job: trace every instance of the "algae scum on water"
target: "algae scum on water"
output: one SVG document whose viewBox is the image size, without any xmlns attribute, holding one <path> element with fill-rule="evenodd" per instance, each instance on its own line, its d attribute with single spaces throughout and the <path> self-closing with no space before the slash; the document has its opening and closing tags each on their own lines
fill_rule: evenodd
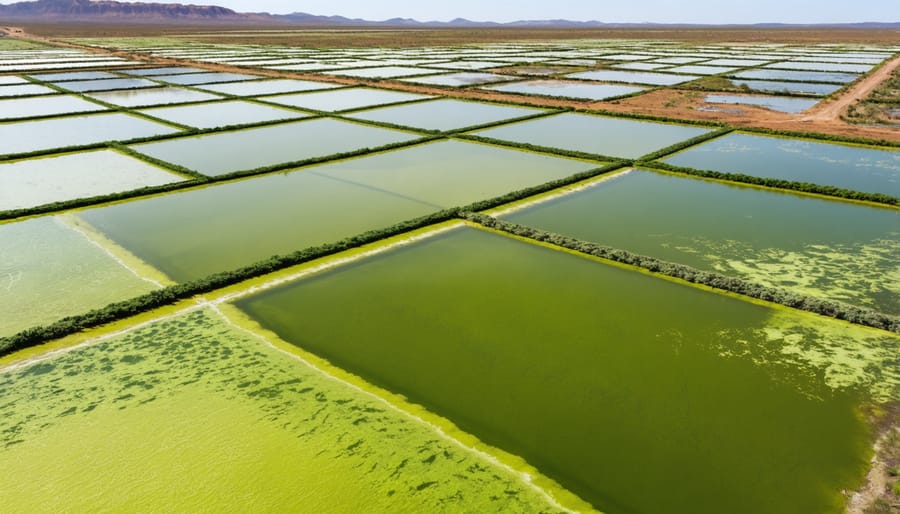
<svg viewBox="0 0 900 514">
<path fill-rule="evenodd" d="M 206 308 L 154 323 L 104 341 L 0 372 L 0 504 L 5 511 L 34 512 L 121 510 L 220 511 L 251 504 L 255 512 L 316 511 L 419 511 L 558 511 L 541 492 L 525 483 L 522 477 L 451 441 L 426 424 L 404 414 L 375 397 L 329 377 L 227 322 L 219 313 Z"/>
</svg>

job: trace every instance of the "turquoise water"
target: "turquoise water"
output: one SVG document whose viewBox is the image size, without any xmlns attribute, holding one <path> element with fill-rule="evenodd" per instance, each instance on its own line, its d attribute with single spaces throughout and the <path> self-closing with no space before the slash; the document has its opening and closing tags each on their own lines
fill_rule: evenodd
<svg viewBox="0 0 900 514">
<path fill-rule="evenodd" d="M 819 184 L 866 192 L 900 196 L 900 151 L 803 140 L 733 133 L 662 159 L 668 164 L 689 167 Z"/>
<path fill-rule="evenodd" d="M 474 229 L 463 229 L 239 301 L 238 306 L 284 339 L 444 416 L 488 443 L 517 454 L 606 513 L 842 512 L 845 499 L 840 491 L 857 487 L 868 465 L 869 433 L 857 409 L 867 392 L 858 384 L 828 385 L 820 373 L 831 364 L 803 360 L 835 333 L 860 328 L 753 304 Z M 883 360 L 865 363 L 874 378 L 896 366 L 898 340 L 884 332 L 863 331 Z M 799 339 L 809 346 L 794 353 L 786 348 Z M 854 335 L 842 334 L 841 345 L 854 345 Z M 896 380 L 889 390 L 896 397 Z"/>
</svg>

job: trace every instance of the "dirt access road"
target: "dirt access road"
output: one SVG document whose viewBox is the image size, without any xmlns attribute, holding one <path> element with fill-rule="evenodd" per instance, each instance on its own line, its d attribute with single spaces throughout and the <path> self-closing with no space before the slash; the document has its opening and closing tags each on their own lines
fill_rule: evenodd
<svg viewBox="0 0 900 514">
<path fill-rule="evenodd" d="M 799 114 L 782 113 L 756 107 L 742 105 L 716 111 L 697 109 L 705 106 L 705 92 L 680 90 L 676 88 L 664 88 L 619 101 L 583 101 L 525 96 L 485 90 L 432 87 L 394 80 L 362 79 L 307 73 L 295 73 L 263 69 L 252 69 L 221 64 L 203 63 L 180 59 L 158 58 L 139 53 L 84 46 L 30 33 L 21 27 L 2 27 L 0 30 L 15 38 L 59 46 L 82 49 L 87 51 L 164 65 L 183 65 L 223 72 L 249 73 L 276 78 L 292 78 L 351 85 L 363 85 L 395 90 L 465 99 L 509 102 L 541 107 L 565 107 L 578 109 L 640 114 L 685 120 L 721 122 L 738 127 L 751 127 L 800 132 L 811 132 L 830 135 L 900 142 L 900 128 L 854 125 L 841 120 L 841 115 L 855 102 L 866 97 L 900 65 L 900 56 L 896 56 L 889 62 L 870 75 L 837 96 L 821 102 L 807 112 Z"/>
</svg>

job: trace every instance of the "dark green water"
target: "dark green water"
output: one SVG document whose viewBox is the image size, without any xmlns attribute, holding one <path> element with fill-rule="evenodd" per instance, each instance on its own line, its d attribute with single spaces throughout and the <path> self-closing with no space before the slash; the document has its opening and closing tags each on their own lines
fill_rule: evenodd
<svg viewBox="0 0 900 514">
<path fill-rule="evenodd" d="M 900 196 L 900 150 L 879 149 L 802 140 L 733 133 L 692 148 L 665 159 L 666 163 L 678 166 L 745 174 L 761 177 L 782 179 L 826 185 L 858 191 Z"/>
<path fill-rule="evenodd" d="M 830 386 L 821 378 L 829 372 L 784 351 L 788 341 L 804 340 L 809 348 L 843 330 L 845 325 L 757 305 L 474 229 L 461 230 L 241 301 L 238 306 L 286 339 L 448 418 L 485 441 L 519 455 L 600 509 L 614 513 L 755 513 L 842 512 L 844 499 L 839 490 L 858 486 L 868 466 L 869 431 L 856 410 L 866 394 L 858 385 Z M 864 334 L 896 356 L 896 338 L 868 330 Z"/>
<path fill-rule="evenodd" d="M 900 313 L 900 211 L 729 185 L 638 170 L 564 197 L 504 216 L 506 220 L 597 243 L 795 291 L 877 309 L 892 314 Z"/>
</svg>

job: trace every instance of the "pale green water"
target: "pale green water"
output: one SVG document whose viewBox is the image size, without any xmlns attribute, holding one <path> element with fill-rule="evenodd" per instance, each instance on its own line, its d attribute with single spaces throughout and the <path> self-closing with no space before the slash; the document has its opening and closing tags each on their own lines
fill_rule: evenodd
<svg viewBox="0 0 900 514">
<path fill-rule="evenodd" d="M 220 175 L 282 163 L 376 147 L 415 139 L 419 137 L 415 134 L 328 119 L 318 119 L 292 123 L 163 141 L 138 145 L 132 148 L 137 151 L 159 159 L 186 167 L 206 175 Z"/>
<path fill-rule="evenodd" d="M 321 111 L 341 111 L 430 98 L 429 96 L 416 94 L 363 88 L 352 88 L 329 91 L 282 95 L 265 98 L 265 101 L 277 104 Z"/>
<path fill-rule="evenodd" d="M 536 95 L 579 98 L 598 100 L 635 93 L 644 90 L 644 88 L 631 86 L 604 84 L 594 84 L 571 81 L 543 80 L 537 80 L 494 86 L 484 88 L 496 91 Z"/>
<path fill-rule="evenodd" d="M 490 198 L 522 187 L 535 185 L 590 169 L 599 165 L 581 161 L 548 157 L 489 146 L 459 142 L 440 142 L 286 173 L 84 211 L 79 216 L 131 251 L 177 280 L 197 279 L 209 274 L 251 264 L 259 260 L 347 237 L 447 208 Z"/>
<path fill-rule="evenodd" d="M 184 178 L 138 160 L 110 150 L 103 150 L 4 163 L 0 163 L 0 211 L 32 207 L 55 202 L 110 194 L 150 186 L 155 186 L 180 181 Z"/>
<path fill-rule="evenodd" d="M 643 171 L 634 171 L 585 190 L 502 217 L 510 221 L 662 259 L 824 298 L 855 304 L 893 314 L 900 313 L 900 211 L 728 185 Z"/>
<path fill-rule="evenodd" d="M 221 96 L 175 87 L 159 87 L 155 88 L 99 92 L 87 95 L 92 98 L 123 107 L 133 107 L 194 102 L 221 99 Z"/>
<path fill-rule="evenodd" d="M 470 102 L 451 99 L 436 100 L 405 105 L 381 108 L 353 113 L 346 116 L 358 119 L 383 122 L 416 128 L 442 131 L 458 129 L 527 116 L 542 113 L 542 110 L 483 103 Z"/>
<path fill-rule="evenodd" d="M 672 165 L 705 169 L 833 186 L 858 191 L 900 196 L 900 151 L 802 140 L 734 133 L 688 149 L 663 160 Z"/>
<path fill-rule="evenodd" d="M 175 133 L 179 129 L 123 114 L 111 113 L 88 116 L 75 116 L 44 120 L 0 124 L 0 155 L 22 153 L 79 145 L 83 145 L 118 140 L 126 140 Z"/>
<path fill-rule="evenodd" d="M 141 112 L 158 118 L 184 125 L 204 129 L 279 120 L 307 117 L 307 115 L 294 111 L 242 101 L 226 101 L 203 104 L 160 108 L 142 110 Z"/>
<path fill-rule="evenodd" d="M 12 335 L 29 327 L 50 323 L 66 316 L 79 314 L 148 292 L 155 288 L 151 283 L 141 280 L 81 235 L 53 218 L 40 218 L 21 222 L 0 225 L 0 337 Z"/>
<path fill-rule="evenodd" d="M 237 305 L 285 339 L 383 387 L 422 404 L 489 443 L 516 454 L 602 510 L 610 512 L 760 513 L 842 512 L 845 499 L 840 490 L 857 488 L 867 472 L 870 433 L 857 409 L 869 397 L 898 398 L 898 339 L 890 334 L 754 304 L 473 229 L 461 230 L 243 300 Z M 839 354 L 827 353 L 834 337 L 848 354 L 870 357 L 845 366 Z"/>
<path fill-rule="evenodd" d="M 673 144 L 709 132 L 708 128 L 646 122 L 581 114 L 566 113 L 558 115 L 474 132 L 474 135 L 509 141 L 624 158 L 637 158 Z"/>
<path fill-rule="evenodd" d="M 109 110 L 105 107 L 70 95 L 55 95 L 46 97 L 0 100 L 0 120 L 11 120 L 20 118 L 100 111 Z"/>
<path fill-rule="evenodd" d="M 240 96 L 253 96 L 313 90 L 331 89 L 341 86 L 333 84 L 301 80 L 272 80 L 203 85 L 197 86 L 205 90 L 222 93 Z"/>
<path fill-rule="evenodd" d="M 212 311 L 199 311 L 151 325 L 96 344 L 0 374 L 0 499 L 3 509 L 16 512 L 127 511 L 207 512 L 243 510 L 257 512 L 531 512 L 555 510 L 537 491 L 525 485 L 517 475 L 442 437 L 434 430 L 358 390 L 331 379 L 229 324 Z"/>
</svg>

